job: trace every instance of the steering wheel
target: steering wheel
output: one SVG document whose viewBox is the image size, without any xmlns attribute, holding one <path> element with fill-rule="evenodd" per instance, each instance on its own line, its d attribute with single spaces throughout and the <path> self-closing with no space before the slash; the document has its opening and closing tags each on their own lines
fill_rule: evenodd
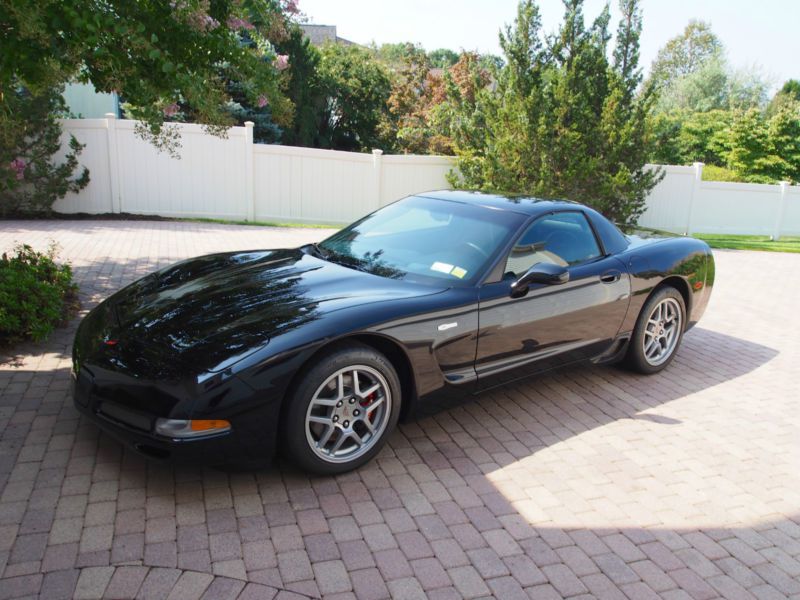
<svg viewBox="0 0 800 600">
<path fill-rule="evenodd" d="M 489 258 L 489 254 L 484 250 L 474 243 L 470 242 L 466 241 L 468 242 L 462 242 L 480 254 L 485 258 Z"/>
</svg>

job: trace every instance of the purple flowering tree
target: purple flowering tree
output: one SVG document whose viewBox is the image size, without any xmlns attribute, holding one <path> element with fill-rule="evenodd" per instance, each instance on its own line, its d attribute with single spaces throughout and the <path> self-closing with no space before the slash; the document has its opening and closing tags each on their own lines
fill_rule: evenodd
<svg viewBox="0 0 800 600">
<path fill-rule="evenodd" d="M 117 92 L 125 103 L 126 114 L 145 123 L 140 133 L 156 142 L 165 130 L 164 121 L 189 110 L 191 121 L 205 125 L 213 133 L 221 133 L 236 121 L 226 108 L 231 99 L 227 83 L 233 79 L 240 84 L 240 92 L 253 106 L 266 97 L 274 122 L 291 123 L 293 106 L 283 93 L 285 58 L 278 56 L 273 44 L 284 37 L 289 19 L 298 12 L 296 0 L 178 0 L 145 3 L 120 0 L 0 0 L 0 84 L 0 96 L 22 88 L 38 93 L 71 80 L 89 81 L 101 92 Z"/>
<path fill-rule="evenodd" d="M 70 191 L 77 192 L 89 183 L 89 174 L 85 168 L 78 169 L 78 157 L 83 147 L 72 136 L 60 160 L 52 159 L 61 147 L 61 128 L 56 118 L 64 109 L 60 88 L 52 88 L 36 94 L 24 89 L 18 89 L 4 94 L 4 110 L 0 111 L 0 215 L 48 211 L 54 201 L 65 196 Z"/>
</svg>

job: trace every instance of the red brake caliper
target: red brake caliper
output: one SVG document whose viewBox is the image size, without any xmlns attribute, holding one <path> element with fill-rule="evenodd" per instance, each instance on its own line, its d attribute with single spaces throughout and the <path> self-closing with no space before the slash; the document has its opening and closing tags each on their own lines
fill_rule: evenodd
<svg viewBox="0 0 800 600">
<path fill-rule="evenodd" d="M 376 396 L 376 392 L 373 392 L 365 398 L 360 401 L 360 405 L 365 408 L 369 406 L 374 401 Z M 365 412 L 367 413 L 367 417 L 372 421 L 375 416 L 369 413 L 371 412 L 367 409 Z"/>
</svg>

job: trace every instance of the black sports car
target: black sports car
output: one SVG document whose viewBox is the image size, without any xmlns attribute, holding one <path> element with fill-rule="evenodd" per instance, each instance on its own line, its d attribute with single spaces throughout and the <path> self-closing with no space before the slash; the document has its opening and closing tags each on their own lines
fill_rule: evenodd
<svg viewBox="0 0 800 600">
<path fill-rule="evenodd" d="M 644 238 L 624 235 L 596 211 L 576 203 L 442 190 L 410 197 L 376 211 L 321 242 L 294 249 L 224 253 L 190 259 L 160 270 L 122 289 L 91 311 L 78 328 L 73 351 L 76 407 L 110 433 L 149 457 L 199 459 L 211 465 L 270 458 L 277 446 L 304 469 L 321 473 L 339 473 L 361 466 L 379 451 L 396 423 L 439 394 L 464 396 L 575 361 L 623 362 L 643 373 L 656 373 L 672 361 L 684 332 L 696 323 L 706 308 L 714 278 L 714 259 L 706 243 L 690 238 Z"/>
</svg>

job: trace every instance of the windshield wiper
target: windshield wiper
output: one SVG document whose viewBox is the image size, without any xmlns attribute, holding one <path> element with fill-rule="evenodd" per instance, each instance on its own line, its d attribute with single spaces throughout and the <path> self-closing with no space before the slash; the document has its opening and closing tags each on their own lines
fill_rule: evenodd
<svg viewBox="0 0 800 600">
<path fill-rule="evenodd" d="M 322 247 L 317 243 L 308 244 L 314 255 L 324 260 L 328 260 L 330 256 L 330 253 L 322 249 Z"/>
</svg>

